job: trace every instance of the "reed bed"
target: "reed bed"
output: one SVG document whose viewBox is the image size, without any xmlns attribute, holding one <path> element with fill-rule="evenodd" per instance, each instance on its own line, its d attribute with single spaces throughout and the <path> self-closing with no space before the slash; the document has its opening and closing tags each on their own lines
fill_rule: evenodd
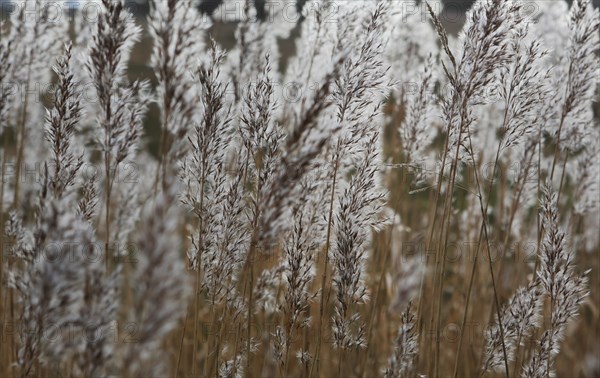
<svg viewBox="0 0 600 378">
<path fill-rule="evenodd" d="M 282 0 L 261 5 L 251 0 L 226 0 L 208 15 L 187 0 L 153 0 L 146 20 L 136 18 L 124 0 L 93 0 L 68 10 L 61 1 L 16 1 L 0 21 L 0 137 L 1 143 L 0 232 L 0 376 L 235 377 L 597 377 L 600 373 L 599 311 L 600 133 L 598 122 L 599 12 L 586 0 L 563 1 L 477 0 L 466 14 L 458 35 L 446 31 L 451 20 L 441 2 L 386 0 Z M 221 42 L 214 25 L 234 25 L 234 45 Z"/>
</svg>

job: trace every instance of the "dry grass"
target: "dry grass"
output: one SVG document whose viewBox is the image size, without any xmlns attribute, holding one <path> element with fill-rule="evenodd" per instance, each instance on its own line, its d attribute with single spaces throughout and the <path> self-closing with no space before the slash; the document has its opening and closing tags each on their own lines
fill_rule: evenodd
<svg viewBox="0 0 600 378">
<path fill-rule="evenodd" d="M 92 23 L 84 8 L 57 23 L 46 0 L 21 2 L 0 29 L 0 129 L 2 173 L 0 211 L 2 259 L 0 273 L 0 376 L 361 377 L 594 377 L 600 375 L 600 291 L 599 129 L 597 120 L 598 12 L 587 1 L 538 3 L 534 11 L 521 1 L 479 0 L 461 21 L 451 22 L 438 4 L 376 0 L 353 2 L 310 1 L 299 15 L 295 0 L 266 7 L 262 21 L 252 0 L 229 1 L 210 16 L 199 14 L 189 1 L 153 0 L 147 21 L 136 20 L 122 1 L 100 0 Z M 209 34 L 224 27 L 234 30 L 235 43 L 216 43 Z M 446 31 L 460 24 L 459 37 Z"/>
</svg>

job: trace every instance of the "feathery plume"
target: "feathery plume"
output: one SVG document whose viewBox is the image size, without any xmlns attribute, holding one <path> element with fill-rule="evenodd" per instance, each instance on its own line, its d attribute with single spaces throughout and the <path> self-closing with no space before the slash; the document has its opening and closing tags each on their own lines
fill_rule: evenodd
<svg viewBox="0 0 600 378">
<path fill-rule="evenodd" d="M 79 170 L 83 163 L 82 154 L 76 154 L 72 145 L 75 129 L 81 117 L 81 111 L 80 96 L 77 91 L 70 68 L 72 45 L 66 44 L 64 56 L 59 59 L 57 65 L 54 69 L 58 77 L 58 85 L 55 91 L 54 107 L 47 111 L 46 120 L 47 124 L 46 131 L 48 140 L 52 146 L 53 157 L 51 166 L 53 171 L 49 180 L 50 189 L 56 197 L 61 197 L 66 189 L 72 186 Z"/>
<path fill-rule="evenodd" d="M 196 93 L 193 81 L 189 71 L 196 56 L 200 55 L 204 47 L 203 38 L 203 31 L 210 26 L 209 19 L 200 16 L 194 5 L 194 1 L 159 0 L 151 2 L 151 9 L 148 21 L 150 35 L 153 40 L 153 49 L 151 59 L 151 65 L 158 81 L 157 94 L 162 121 L 162 132 L 161 159 L 165 160 L 161 164 L 164 172 L 172 160 L 180 157 L 185 146 L 185 138 L 188 126 L 193 119 L 196 111 Z"/>
<path fill-rule="evenodd" d="M 546 295 L 550 300 L 550 328 L 545 331 L 539 343 L 539 347 L 534 353 L 530 360 L 523 368 L 523 377 L 540 377 L 540 374 L 555 376 L 554 362 L 560 350 L 560 342 L 564 334 L 566 325 L 578 315 L 579 307 L 589 293 L 587 287 L 589 271 L 582 274 L 575 273 L 573 262 L 574 255 L 567 247 L 564 233 L 559 226 L 559 218 L 557 202 L 557 194 L 552 191 L 551 184 L 547 183 L 544 189 L 541 205 L 542 219 L 544 227 L 544 239 L 540 255 L 540 265 L 537 274 Z"/>
<path fill-rule="evenodd" d="M 388 362 L 388 366 L 384 373 L 384 377 L 388 378 L 393 377 L 403 378 L 412 376 L 414 372 L 414 359 L 418 351 L 418 340 L 414 315 L 411 310 L 412 304 L 409 302 L 408 306 L 402 314 L 402 323 L 398 330 L 394 345 L 394 351 Z"/>
<path fill-rule="evenodd" d="M 139 250 L 138 261 L 132 279 L 136 284 L 133 300 L 133 309 L 129 318 L 137 325 L 136 342 L 127 344 L 121 368 L 133 374 L 146 374 L 157 375 L 164 371 L 164 360 L 158 357 L 163 338 L 171 332 L 186 309 L 186 302 L 189 285 L 188 277 L 180 255 L 180 242 L 177 232 L 177 213 L 174 205 L 174 194 L 168 191 L 158 196 L 157 200 L 143 215 L 144 223 L 142 232 L 140 232 L 137 246 Z"/>
</svg>

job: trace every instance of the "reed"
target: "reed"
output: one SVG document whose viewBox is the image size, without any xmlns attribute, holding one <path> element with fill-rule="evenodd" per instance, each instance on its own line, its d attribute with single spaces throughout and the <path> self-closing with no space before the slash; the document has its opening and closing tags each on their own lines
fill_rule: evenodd
<svg viewBox="0 0 600 378">
<path fill-rule="evenodd" d="M 0 376 L 26 376 L 383 377 L 451 376 L 510 377 L 598 376 L 599 282 L 599 132 L 597 111 L 598 11 L 587 0 L 542 2 L 534 15 L 523 1 L 477 0 L 454 35 L 440 2 L 365 0 L 337 2 L 326 0 L 262 2 L 250 0 L 226 0 L 210 14 L 201 13 L 192 1 L 151 0 L 149 17 L 137 18 L 124 0 L 94 2 L 98 17 L 91 23 L 83 9 L 68 11 L 45 0 L 35 0 L 15 9 L 0 26 L 0 150 L 2 181 L 0 185 L 0 265 Z M 226 41 L 217 30 L 230 27 L 234 41 Z M 45 94 L 31 90 L 45 85 Z"/>
</svg>

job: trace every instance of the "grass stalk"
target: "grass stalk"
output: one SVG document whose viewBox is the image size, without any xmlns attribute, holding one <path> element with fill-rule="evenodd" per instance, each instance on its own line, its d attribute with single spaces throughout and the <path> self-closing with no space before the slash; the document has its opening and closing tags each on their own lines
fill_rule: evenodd
<svg viewBox="0 0 600 378">
<path fill-rule="evenodd" d="M 329 262 L 329 253 L 333 216 L 333 210 L 334 204 L 336 183 L 339 166 L 339 157 L 335 157 L 333 162 L 334 166 L 328 213 L 328 218 L 326 240 L 324 251 L 324 266 L 321 281 L 321 297 L 319 309 L 319 318 L 318 322 L 315 358 L 309 374 L 309 378 L 313 376 L 313 371 L 316 365 L 316 373 L 319 377 L 320 367 L 320 362 L 321 344 L 323 328 L 323 322 L 325 310 L 328 301 L 327 290 L 327 277 Z"/>
</svg>

